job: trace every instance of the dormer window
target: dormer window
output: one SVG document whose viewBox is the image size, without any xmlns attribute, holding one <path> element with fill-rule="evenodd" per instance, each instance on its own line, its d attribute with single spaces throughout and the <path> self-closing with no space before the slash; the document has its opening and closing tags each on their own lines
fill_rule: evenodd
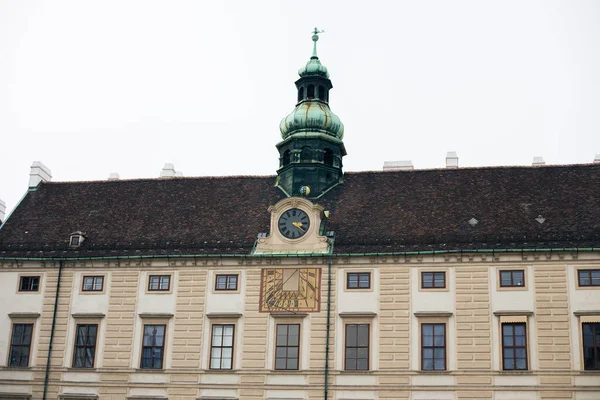
<svg viewBox="0 0 600 400">
<path fill-rule="evenodd" d="M 82 246 L 81 245 L 85 239 L 85 238 L 82 232 L 75 232 L 70 235 L 69 242 L 69 247 L 76 248 L 80 246 Z"/>
</svg>

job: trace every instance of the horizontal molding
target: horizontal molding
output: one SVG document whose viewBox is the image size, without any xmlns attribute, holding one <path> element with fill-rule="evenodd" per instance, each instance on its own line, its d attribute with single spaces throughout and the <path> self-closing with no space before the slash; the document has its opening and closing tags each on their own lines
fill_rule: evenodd
<svg viewBox="0 0 600 400">
<path fill-rule="evenodd" d="M 106 317 L 104 313 L 73 313 L 70 315 L 74 318 L 98 318 L 98 319 Z"/>
<path fill-rule="evenodd" d="M 24 312 L 14 312 L 8 314 L 9 318 L 14 319 L 36 319 L 40 317 L 40 313 Z"/>
<path fill-rule="evenodd" d="M 99 398 L 98 395 L 94 394 L 80 394 L 72 393 L 74 394 L 68 393 L 63 393 L 65 394 L 60 394 L 58 398 L 61 400 L 76 399 L 86 399 L 95 400 Z"/>
<path fill-rule="evenodd" d="M 530 316 L 534 315 L 534 311 L 516 310 L 497 310 L 499 311 L 495 311 L 492 313 L 496 316 Z"/>
<path fill-rule="evenodd" d="M 363 312 L 340 312 L 338 315 L 342 318 L 361 318 L 359 317 L 368 318 L 373 318 L 378 315 L 377 314 L 376 312 L 370 312 L 367 311 Z"/>
<path fill-rule="evenodd" d="M 414 312 L 414 316 L 417 317 L 436 317 L 445 318 L 450 317 L 454 314 L 452 312 L 436 311 L 424 311 L 420 312 Z"/>
<path fill-rule="evenodd" d="M 577 310 L 579 311 L 575 311 L 572 313 L 576 316 L 596 316 L 596 315 L 600 316 L 600 310 Z"/>
<path fill-rule="evenodd" d="M 206 396 L 200 396 L 202 397 L 197 397 L 196 400 L 239 400 L 238 397 L 224 397 Z"/>
<path fill-rule="evenodd" d="M 139 313 L 138 316 L 143 319 L 146 318 L 169 319 L 173 317 L 173 314 L 171 313 Z"/>
<path fill-rule="evenodd" d="M 273 318 L 303 318 L 305 317 L 309 314 L 307 313 L 284 312 L 271 312 L 270 315 Z"/>
<path fill-rule="evenodd" d="M 14 393 L 0 392 L 0 399 L 20 400 L 23 399 L 31 399 L 31 394 L 27 393 Z"/>
<path fill-rule="evenodd" d="M 237 319 L 241 317 L 243 313 L 229 312 L 213 312 L 211 313 L 207 313 L 206 316 L 208 318 L 226 318 Z"/>
</svg>

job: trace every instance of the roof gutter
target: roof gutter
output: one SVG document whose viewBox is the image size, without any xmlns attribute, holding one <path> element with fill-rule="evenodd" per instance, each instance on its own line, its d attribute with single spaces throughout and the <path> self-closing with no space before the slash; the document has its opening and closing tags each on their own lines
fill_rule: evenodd
<svg viewBox="0 0 600 400">
<path fill-rule="evenodd" d="M 237 254 L 181 254 L 159 255 L 119 256 L 100 256 L 78 257 L 0 257 L 0 261 L 67 261 L 90 260 L 129 260 L 175 258 L 267 258 L 273 258 L 308 257 L 312 258 L 333 257 L 399 256 L 437 255 L 448 254 L 474 254 L 519 253 L 576 252 L 600 252 L 600 247 L 591 247 L 589 248 L 554 248 L 530 249 L 526 248 L 518 249 L 484 249 L 462 250 L 439 250 L 417 251 L 393 252 L 338 253 L 289 253 Z"/>
</svg>

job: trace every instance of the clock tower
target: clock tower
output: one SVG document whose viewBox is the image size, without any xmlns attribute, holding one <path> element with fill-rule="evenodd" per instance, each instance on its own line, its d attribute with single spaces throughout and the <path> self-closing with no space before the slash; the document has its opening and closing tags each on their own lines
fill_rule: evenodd
<svg viewBox="0 0 600 400">
<path fill-rule="evenodd" d="M 318 198 L 343 180 L 342 159 L 346 152 L 343 140 L 344 127 L 339 118 L 331 110 L 329 104 L 329 94 L 332 87 L 327 68 L 319 61 L 316 47 L 320 32 L 315 28 L 312 38 L 313 42 L 313 54 L 305 66 L 298 71 L 300 77 L 295 83 L 298 95 L 295 109 L 280 122 L 281 135 L 283 140 L 276 145 L 280 155 L 280 161 L 276 185 L 289 196 L 303 196 L 311 198 Z"/>
</svg>

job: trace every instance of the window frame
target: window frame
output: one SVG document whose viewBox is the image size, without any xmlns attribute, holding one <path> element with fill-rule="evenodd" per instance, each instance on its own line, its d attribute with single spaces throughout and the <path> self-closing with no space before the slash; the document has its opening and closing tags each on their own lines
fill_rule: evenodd
<svg viewBox="0 0 600 400">
<path fill-rule="evenodd" d="M 104 291 L 105 275 L 82 275 L 82 277 L 81 292 L 90 293 L 103 293 Z M 86 289 L 85 283 L 86 279 L 87 278 L 92 278 L 92 288 L 90 289 Z M 94 286 L 97 278 L 102 278 L 101 288 L 99 289 L 94 289 Z"/>
<path fill-rule="evenodd" d="M 501 351 L 500 358 L 502 365 L 502 370 L 507 371 L 529 371 L 529 363 L 528 340 L 528 331 L 526 322 L 500 322 L 500 334 L 501 338 L 500 342 L 501 346 Z M 524 330 L 524 345 L 521 346 L 517 346 L 515 340 L 516 337 L 515 332 L 515 326 L 523 326 Z M 516 349 L 523 349 L 525 352 L 525 368 L 518 368 L 517 365 Z M 511 346 L 506 345 L 505 343 L 504 326 L 512 326 L 512 337 L 513 345 Z M 508 368 L 506 365 L 505 350 L 509 349 L 513 350 L 514 357 L 512 357 L 514 364 L 514 368 Z"/>
<path fill-rule="evenodd" d="M 356 322 L 344 323 L 343 355 L 343 371 L 355 371 L 362 372 L 371 370 L 371 322 Z M 348 346 L 348 327 L 357 327 L 357 341 L 356 346 Z M 367 332 L 367 342 L 366 346 L 362 345 L 359 345 L 359 327 L 366 326 Z M 356 352 L 356 357 L 354 358 L 356 362 L 356 368 L 348 368 L 348 350 L 353 348 Z M 366 368 L 358 368 L 358 361 L 365 359 L 362 357 L 358 357 L 358 353 L 359 349 L 366 349 L 367 354 L 366 361 L 367 363 Z"/>
<path fill-rule="evenodd" d="M 165 358 L 165 354 L 166 346 L 168 324 L 165 320 L 165 322 L 152 322 L 142 323 L 142 339 L 140 357 L 140 364 L 139 362 L 140 369 L 147 370 L 164 370 L 166 362 Z M 144 366 L 144 348 L 151 348 L 151 355 L 153 354 L 152 349 L 159 347 L 154 345 L 149 346 L 145 346 L 144 344 L 146 336 L 146 328 L 151 326 L 158 327 L 163 327 L 163 335 L 162 344 L 160 347 L 161 351 L 161 362 L 159 368 L 152 366 L 154 358 L 152 355 L 150 358 L 150 366 Z M 153 338 L 153 343 L 154 343 L 156 335 Z"/>
<path fill-rule="evenodd" d="M 526 288 L 526 269 L 500 269 L 498 277 L 499 281 L 499 287 L 504 289 L 509 288 Z M 514 274 L 519 272 L 522 274 L 522 285 L 515 284 Z M 510 274 L 510 284 L 504 286 L 503 282 L 502 275 L 507 273 Z"/>
<path fill-rule="evenodd" d="M 6 366 L 8 368 L 30 368 L 31 366 L 32 357 L 31 356 L 34 344 L 33 337 L 35 333 L 35 322 L 27 319 L 28 320 L 23 320 L 13 321 L 11 325 L 9 346 L 7 354 L 8 358 Z M 29 337 L 29 345 L 17 344 L 13 344 L 14 336 L 16 327 L 21 325 L 24 326 L 31 326 L 31 331 Z M 28 348 L 26 365 L 13 365 L 12 360 L 13 347 L 17 347 L 15 346 L 23 347 L 27 346 Z"/>
<path fill-rule="evenodd" d="M 581 337 L 581 355 L 582 357 L 581 362 L 582 370 L 585 371 L 596 372 L 600 372 L 600 361 L 598 361 L 598 352 L 600 352 L 600 341 L 596 341 L 597 336 L 600 331 L 600 322 L 584 321 L 580 321 Z M 585 346 L 585 329 L 584 325 L 594 325 L 592 337 L 593 339 L 593 346 Z M 590 348 L 595 349 L 593 358 L 594 362 L 594 368 L 586 368 L 586 348 Z"/>
<path fill-rule="evenodd" d="M 447 322 L 433 321 L 428 321 L 426 322 L 419 322 L 419 335 L 420 341 L 419 345 L 420 357 L 420 371 L 431 372 L 441 372 L 448 371 L 448 335 Z M 435 349 L 438 349 L 443 347 L 444 353 L 444 364 L 443 369 L 435 369 Z M 435 345 L 435 325 L 440 325 L 444 327 L 444 342 L 443 346 Z M 432 326 L 433 341 L 431 346 L 425 346 L 423 326 Z M 432 369 L 424 369 L 424 359 L 425 361 L 424 353 L 426 348 L 431 349 L 433 353 L 432 364 Z"/>
<path fill-rule="evenodd" d="M 29 274 L 22 274 L 24 275 L 19 275 L 17 282 L 17 293 L 39 293 L 41 289 L 42 282 L 42 278 L 41 274 L 37 275 Z M 22 289 L 22 285 L 23 279 L 27 279 L 30 278 L 32 279 L 37 278 L 37 285 L 36 289 Z M 30 282 L 30 284 L 28 287 L 32 286 Z"/>
<path fill-rule="evenodd" d="M 370 271 L 359 271 L 355 272 L 346 272 L 346 290 L 370 290 L 372 287 L 371 281 L 372 283 L 371 277 L 372 275 Z M 360 287 L 361 281 L 361 277 L 367 276 L 368 286 L 364 287 Z M 356 276 L 356 282 L 357 286 L 353 288 L 350 284 L 350 280 L 351 276 Z"/>
<path fill-rule="evenodd" d="M 98 333 L 101 325 L 97 322 L 87 322 L 82 323 L 75 323 L 75 336 L 73 346 L 72 365 L 71 363 L 72 368 L 83 369 L 92 369 L 96 367 L 96 359 L 98 344 Z M 81 346 L 78 346 L 79 328 L 81 326 L 87 326 L 88 328 L 95 325 L 96 331 L 95 333 L 93 347 L 88 344 L 85 344 Z M 77 352 L 78 348 L 82 348 L 84 351 L 84 355 L 83 359 L 84 365 L 82 366 L 76 366 Z M 87 354 L 84 350 L 88 348 L 93 348 L 93 354 L 91 362 L 91 366 L 85 366 L 85 362 Z M 88 336 L 84 336 L 87 338 Z"/>
<path fill-rule="evenodd" d="M 208 369 L 217 371 L 222 370 L 233 370 L 235 357 L 235 345 L 236 323 L 213 323 L 210 327 L 210 331 L 211 339 L 209 352 Z M 226 327 L 232 327 L 232 337 L 231 346 L 224 346 L 226 345 L 216 346 L 214 344 L 214 327 L 220 327 L 224 329 Z M 231 349 L 231 356 L 230 367 L 228 368 L 222 366 L 223 362 L 223 349 Z M 219 358 L 220 367 L 213 367 L 212 361 L 213 359 L 212 353 L 215 348 L 221 349 L 221 354 Z M 222 333 L 222 343 L 224 335 Z"/>
<path fill-rule="evenodd" d="M 149 293 L 170 293 L 172 290 L 172 284 L 173 274 L 148 274 L 148 283 L 145 290 Z M 168 278 L 168 285 L 166 289 L 161 289 L 161 282 L 163 278 Z M 157 289 L 152 288 L 152 278 L 159 278 L 158 285 Z"/>
<path fill-rule="evenodd" d="M 448 289 L 447 280 L 447 271 L 429 271 L 422 270 L 424 271 L 420 271 L 420 289 L 427 290 L 444 290 Z M 432 286 L 425 286 L 425 282 L 424 278 L 425 274 L 432 274 Z M 442 274 L 443 278 L 443 286 L 436 286 L 436 274 Z"/>
<path fill-rule="evenodd" d="M 276 320 L 275 327 L 275 339 L 274 337 L 275 350 L 273 358 L 274 364 L 274 370 L 279 371 L 296 371 L 300 370 L 301 352 L 300 354 L 301 349 L 302 331 L 302 324 L 298 322 L 284 322 L 286 321 L 278 322 Z M 289 345 L 289 328 L 293 326 L 297 327 L 298 332 L 297 339 L 297 345 Z M 286 326 L 286 345 L 280 345 L 278 341 L 278 334 L 280 326 Z M 294 357 L 288 357 L 288 350 L 294 348 L 296 349 L 296 368 L 289 368 L 288 363 L 290 359 L 294 360 Z M 280 348 L 286 348 L 286 354 L 285 358 L 277 356 L 277 350 Z M 277 359 L 285 359 L 286 368 L 278 368 Z"/>
<path fill-rule="evenodd" d="M 592 275 L 595 272 L 599 274 L 600 274 L 600 269 L 596 268 L 577 268 L 576 271 L 576 282 L 577 288 L 588 289 L 600 289 L 600 281 L 599 284 L 593 284 Z M 590 284 L 581 284 L 581 278 L 582 272 L 588 274 Z"/>
<path fill-rule="evenodd" d="M 215 278 L 214 291 L 217 292 L 237 292 L 239 289 L 239 274 L 231 274 L 227 273 L 225 274 L 215 274 Z M 224 276 L 225 280 L 225 288 L 220 288 L 218 287 L 219 283 L 219 278 Z M 232 278 L 235 277 L 235 288 L 229 288 L 230 278 Z"/>
</svg>

